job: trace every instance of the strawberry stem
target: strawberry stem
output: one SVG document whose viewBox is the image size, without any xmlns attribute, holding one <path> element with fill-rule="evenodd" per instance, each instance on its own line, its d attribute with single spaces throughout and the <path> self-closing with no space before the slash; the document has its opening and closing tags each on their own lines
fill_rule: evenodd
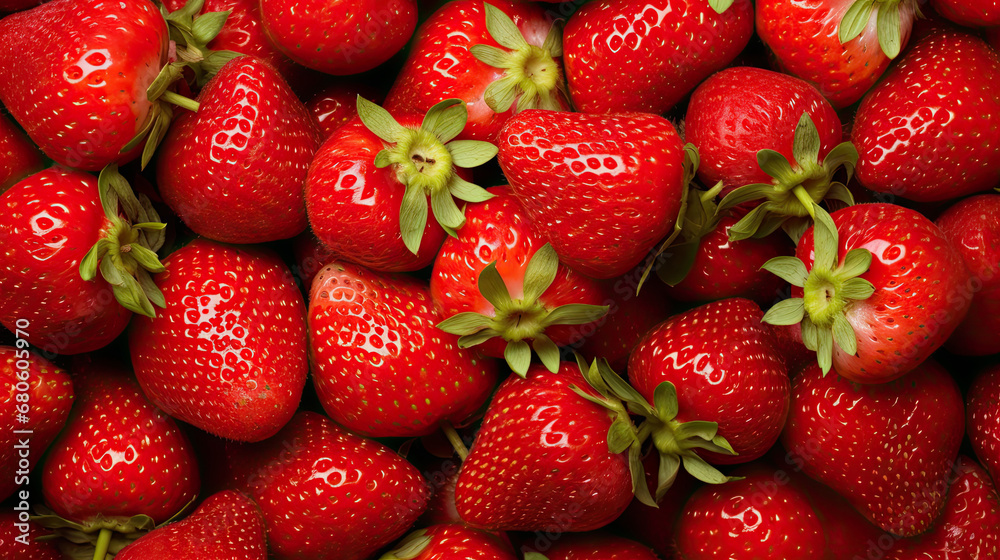
<svg viewBox="0 0 1000 560">
<path fill-rule="evenodd" d="M 164 92 L 160 95 L 160 99 L 193 112 L 197 112 L 200 106 L 198 102 L 169 90 Z"/>
<path fill-rule="evenodd" d="M 444 434 L 461 460 L 464 462 L 470 452 L 452 424 L 447 421 L 443 421 L 440 426 Z"/>
<path fill-rule="evenodd" d="M 110 529 L 105 528 L 100 530 L 99 536 L 95 546 L 94 556 L 94 560 L 105 560 L 112 539 L 113 533 Z"/>
</svg>

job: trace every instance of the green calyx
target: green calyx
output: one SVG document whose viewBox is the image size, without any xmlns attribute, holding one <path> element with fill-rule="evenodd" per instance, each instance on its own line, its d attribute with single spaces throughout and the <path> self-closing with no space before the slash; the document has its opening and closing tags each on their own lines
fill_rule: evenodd
<svg viewBox="0 0 1000 560">
<path fill-rule="evenodd" d="M 901 12 L 904 8 L 914 10 L 918 17 L 922 17 L 919 8 L 918 3 L 912 0 L 855 0 L 846 13 L 839 26 L 838 31 L 839 41 L 843 44 L 853 40 L 863 33 L 869 23 L 872 13 L 877 10 L 876 29 L 880 47 L 883 52 L 888 58 L 893 59 L 899 55 L 902 47 L 902 35 Z"/>
<path fill-rule="evenodd" d="M 506 340 L 505 359 L 515 373 L 524 377 L 531 363 L 531 353 L 533 349 L 545 367 L 552 372 L 558 371 L 560 359 L 559 347 L 544 333 L 549 326 L 585 324 L 595 321 L 607 313 L 608 307 L 583 304 L 567 304 L 550 309 L 539 300 L 555 279 L 558 268 L 558 256 L 548 242 L 536 252 L 527 264 L 523 281 L 523 298 L 513 299 L 494 262 L 490 264 L 480 273 L 478 284 L 481 294 L 494 307 L 492 316 L 473 312 L 458 313 L 436 325 L 446 332 L 460 336 L 458 343 L 461 348 L 473 347 L 497 336 Z"/>
<path fill-rule="evenodd" d="M 411 560 L 420 556 L 432 542 L 432 538 L 426 535 L 426 529 L 419 529 L 409 534 L 397 544 L 396 548 L 382 555 L 378 560 Z"/>
<path fill-rule="evenodd" d="M 487 87 L 484 98 L 488 106 L 496 113 L 507 112 L 516 103 L 515 112 L 536 108 L 551 110 L 561 110 L 557 97 L 565 87 L 560 67 L 554 58 L 562 56 L 562 28 L 559 22 L 553 24 L 541 47 L 529 44 L 511 18 L 493 5 L 485 3 L 486 27 L 491 37 L 506 50 L 488 45 L 480 44 L 470 47 L 471 54 L 485 64 L 504 70 L 504 76 Z"/>
<path fill-rule="evenodd" d="M 426 114 L 419 128 L 403 127 L 383 108 L 359 96 L 356 102 L 359 116 L 368 129 L 386 143 L 387 147 L 376 154 L 375 165 L 380 168 L 390 167 L 394 169 L 396 178 L 405 188 L 400 214 L 401 235 L 405 245 L 414 255 L 418 251 L 428 217 L 428 197 L 435 220 L 451 235 L 464 224 L 466 218 L 454 199 L 472 203 L 485 201 L 494 196 L 486 190 L 459 177 L 455 168 L 470 168 L 485 164 L 497 154 L 498 148 L 489 142 L 470 140 L 453 140 L 466 126 L 468 115 L 466 104 L 458 99 L 448 99 L 433 106 Z"/>
<path fill-rule="evenodd" d="M 725 13 L 732 5 L 735 0 L 708 0 L 709 5 L 711 6 L 716 13 L 721 14 Z"/>
<path fill-rule="evenodd" d="M 128 310 L 150 317 L 155 317 L 154 305 L 165 308 L 164 296 L 152 279 L 152 275 L 165 270 L 156 253 L 165 241 L 164 229 L 167 225 L 160 222 L 159 217 L 148 198 L 143 195 L 136 196 L 131 187 L 118 171 L 117 165 L 111 164 L 102 171 L 98 179 L 100 199 L 106 216 L 112 224 L 106 235 L 95 244 L 82 259 L 79 268 L 81 277 L 87 281 L 93 281 L 99 270 L 103 279 L 111 285 L 116 299 Z"/>
<path fill-rule="evenodd" d="M 803 297 L 787 299 L 774 305 L 764 316 L 763 321 L 775 325 L 801 324 L 803 340 L 806 347 L 816 352 L 818 362 L 825 375 L 831 368 L 834 344 L 849 355 L 857 354 L 857 336 L 846 316 L 846 311 L 852 302 L 869 298 L 875 292 L 872 283 L 859 276 L 868 271 L 872 260 L 870 251 L 860 248 L 849 251 L 841 263 L 838 256 L 839 236 L 833 220 L 825 210 L 815 206 L 816 224 L 814 228 L 814 261 L 812 270 L 807 270 L 805 263 L 794 257 L 778 257 L 770 260 L 762 267 L 795 286 L 803 288 Z"/>
<path fill-rule="evenodd" d="M 774 179 L 772 183 L 747 185 L 731 192 L 720 202 L 717 211 L 720 215 L 737 206 L 754 201 L 762 202 L 729 229 L 729 237 L 732 242 L 753 237 L 762 238 L 781 228 L 796 242 L 811 224 L 814 205 L 824 201 L 830 204 L 849 206 L 854 204 L 853 196 L 843 183 L 834 181 L 835 175 L 842 166 L 847 172 L 848 180 L 853 173 L 859 156 L 856 148 L 849 142 L 844 142 L 833 148 L 821 162 L 818 157 L 821 145 L 818 131 L 809 114 L 803 113 L 796 128 L 793 145 L 794 166 L 781 154 L 773 150 L 765 149 L 758 152 L 757 158 L 759 167 Z"/>
</svg>

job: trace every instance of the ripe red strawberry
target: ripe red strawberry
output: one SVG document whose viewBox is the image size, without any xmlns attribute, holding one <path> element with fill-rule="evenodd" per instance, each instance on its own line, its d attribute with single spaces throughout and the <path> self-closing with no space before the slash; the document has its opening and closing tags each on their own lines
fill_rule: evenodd
<svg viewBox="0 0 1000 560">
<path fill-rule="evenodd" d="M 0 513 L 0 554 L 5 558 L 21 560 L 64 560 L 64 557 L 54 543 L 36 540 L 40 537 L 49 533 L 30 520 L 28 511 L 20 512 L 5 508 Z"/>
<path fill-rule="evenodd" d="M 41 170 L 44 165 L 41 152 L 12 121 L 4 115 L 0 114 L 0 194 L 25 177 Z"/>
<path fill-rule="evenodd" d="M 467 224 L 446 240 L 434 263 L 430 284 L 432 297 L 441 315 L 448 318 L 438 326 L 449 333 L 461 335 L 459 346 L 479 345 L 484 354 L 494 357 L 504 357 L 515 372 L 522 375 L 528 370 L 532 348 L 552 372 L 558 368 L 559 347 L 577 343 L 605 312 L 603 292 L 598 282 L 582 275 L 559 263 L 554 251 L 530 221 L 506 185 L 490 189 L 491 199 L 467 208 Z"/>
<path fill-rule="evenodd" d="M 960 254 L 971 275 L 967 285 L 968 291 L 966 295 L 972 300 L 968 313 L 945 344 L 950 351 L 964 355 L 988 355 L 1000 352 L 1000 279 L 1000 195 L 985 194 L 963 199 L 948 209 L 936 219 L 935 223 L 952 243 Z"/>
<path fill-rule="evenodd" d="M 310 357 L 313 381 L 321 403 L 328 414 L 339 423 L 358 434 L 371 437 L 419 437 L 436 431 L 442 423 L 461 424 L 485 403 L 497 381 L 497 368 L 494 360 L 479 356 L 472 350 L 459 349 L 457 337 L 436 328 L 441 318 L 434 308 L 429 288 L 425 283 L 414 278 L 377 273 L 349 263 L 334 262 L 324 267 L 317 275 L 311 287 L 308 320 Z"/>
<path fill-rule="evenodd" d="M 0 73 L 6 77 L 0 83 L 0 101 L 46 155 L 61 164 L 85 170 L 99 170 L 111 163 L 127 161 L 138 155 L 139 148 L 120 153 L 153 115 L 152 102 L 147 99 L 146 91 L 167 61 L 168 29 L 156 5 L 148 0 L 111 3 L 100 0 L 53 0 L 37 7 L 4 17 L 0 22 Z"/>
<path fill-rule="evenodd" d="M 957 455 L 964 431 L 964 412 L 961 394 L 950 374 L 934 361 L 928 360 L 905 376 L 882 384 L 862 385 L 836 375 L 825 375 L 816 363 L 804 369 L 793 381 L 791 410 L 781 440 L 805 473 L 842 495 L 875 525 L 900 536 L 912 536 L 927 530 L 944 506 L 947 486 L 943 483 Z"/>
<path fill-rule="evenodd" d="M 966 399 L 966 427 L 973 450 L 976 456 L 988 470 L 994 481 L 1000 480 L 1000 366 L 993 365 L 987 368 L 976 376 L 968 390 Z"/>
<path fill-rule="evenodd" d="M 1000 499 L 995 484 L 984 470 L 973 460 L 960 455 L 946 481 L 942 481 L 942 485 L 950 483 L 944 511 L 930 530 L 914 538 L 901 540 L 882 556 L 885 560 L 921 560 L 929 558 L 960 558 L 977 559 L 994 557 L 1000 549 Z"/>
<path fill-rule="evenodd" d="M 1000 184 L 1000 172 L 995 164 L 1000 158 L 1000 131 L 992 125 L 1000 118 L 1000 93 L 991 85 L 1000 81 L 1000 55 L 982 40 L 966 33 L 945 31 L 928 36 L 915 45 L 864 99 L 854 119 L 852 139 L 860 155 L 857 168 L 857 179 L 868 189 L 917 201 L 940 201 L 990 189 Z"/>
<path fill-rule="evenodd" d="M 667 112 L 704 79 L 728 65 L 747 45 L 753 33 L 753 6 L 749 0 L 727 1 L 658 0 L 650 3 L 631 0 L 599 0 L 584 5 L 569 18 L 564 35 L 565 65 L 573 103 L 578 110 L 590 113 L 607 113 L 638 111 L 658 114 Z"/>
<path fill-rule="evenodd" d="M 70 522 L 71 527 L 87 533 L 133 532 L 148 529 L 171 518 L 195 498 L 200 486 L 198 466 L 190 443 L 171 418 L 148 402 L 131 374 L 116 363 L 86 356 L 73 362 L 73 380 L 76 391 L 76 402 L 68 424 L 50 449 L 42 465 L 41 483 L 45 502 L 55 514 Z M 108 542 L 98 540 L 94 558 L 103 558 Z"/>
<path fill-rule="evenodd" d="M 0 499 L 5 499 L 30 480 L 29 473 L 64 426 L 69 415 L 74 395 L 72 381 L 67 373 L 29 350 L 25 339 L 20 339 L 18 346 L 0 346 L 0 381 L 7 391 L 0 400 L 0 422 L 4 441 L 0 450 Z"/>
<path fill-rule="evenodd" d="M 357 109 L 357 97 L 360 96 L 380 105 L 384 100 L 384 93 L 373 87 L 370 83 L 358 80 L 350 81 L 345 79 L 334 83 L 315 93 L 305 104 L 307 109 L 319 125 L 323 139 L 327 139 L 338 129 L 358 116 Z"/>
<path fill-rule="evenodd" d="M 702 463 L 698 457 L 714 464 L 725 464 L 749 462 L 763 455 L 777 440 L 788 412 L 790 385 L 785 364 L 775 351 L 772 331 L 760 321 L 764 314 L 757 305 L 746 299 L 732 298 L 707 304 L 673 316 L 652 329 L 637 345 L 629 361 L 628 374 L 630 383 L 653 406 L 657 389 L 663 382 L 671 382 L 676 388 L 675 418 L 669 426 L 677 441 L 668 448 L 658 449 L 664 454 L 682 458 L 686 461 Z M 705 421 L 718 423 L 718 435 L 727 440 L 736 454 L 697 449 L 698 439 L 689 438 L 682 422 Z"/>
<path fill-rule="evenodd" d="M 966 27 L 993 27 L 1000 26 L 1000 7 L 993 0 L 931 0 L 930 4 L 939 14 L 952 21 Z"/>
<path fill-rule="evenodd" d="M 155 313 L 153 304 L 162 305 L 162 297 L 152 286 L 149 274 L 163 269 L 155 253 L 163 241 L 162 226 L 147 197 L 136 197 L 116 170 L 109 168 L 97 180 L 90 174 L 55 166 L 25 178 L 0 196 L 0 245 L 5 249 L 0 255 L 0 322 L 13 332 L 19 321 L 29 323 L 22 331 L 26 340 L 48 354 L 73 354 L 91 351 L 107 345 L 126 328 L 133 311 L 151 315 Z"/>
<path fill-rule="evenodd" d="M 257 504 L 244 495 L 233 491 L 223 491 L 206 498 L 191 515 L 182 520 L 159 527 L 124 548 L 114 557 L 118 560 L 173 560 L 179 558 L 194 560 L 267 560 L 267 549 L 264 519 Z"/>
<path fill-rule="evenodd" d="M 306 175 L 320 140 L 320 133 L 304 106 L 274 69 L 254 57 L 238 57 L 227 63 L 201 91 L 193 108 L 177 117 L 158 151 L 157 181 L 160 194 L 185 224 L 200 235 L 223 242 L 238 243 L 258 243 L 294 237 L 307 227 L 304 193 Z"/>
<path fill-rule="evenodd" d="M 561 28 L 540 6 L 507 0 L 456 0 L 446 4 L 432 14 L 417 32 L 409 55 L 386 98 L 386 108 L 393 112 L 424 112 L 443 99 L 458 98 L 468 105 L 469 123 L 459 137 L 495 142 L 504 123 L 516 113 L 528 109 L 568 110 L 561 60 L 562 51 Z"/>
<path fill-rule="evenodd" d="M 307 376 L 306 309 L 300 293 L 283 261 L 275 254 L 259 248 L 232 247 L 200 238 L 173 252 L 165 261 L 166 270 L 155 278 L 164 295 L 167 308 L 156 317 L 134 322 L 129 332 L 129 347 L 137 378 L 149 399 L 166 413 L 218 436 L 241 441 L 258 441 L 273 435 L 292 418 L 297 408 Z"/>
<path fill-rule="evenodd" d="M 649 252 L 674 226 L 681 203 L 684 186 L 684 148 L 671 122 L 656 115 L 633 113 L 594 115 L 566 112 L 531 110 L 522 112 L 507 122 L 500 134 L 498 160 L 513 192 L 542 233 L 548 237 L 563 263 L 591 277 L 610 278 L 624 274 L 639 264 Z"/>
<path fill-rule="evenodd" d="M 577 364 L 562 362 L 555 373 L 538 364 L 529 368 L 525 377 L 510 376 L 501 384 L 487 410 L 483 424 L 461 469 L 455 491 L 456 506 L 463 520 L 470 525 L 488 530 L 574 532 L 591 530 L 607 525 L 627 507 L 633 495 L 628 453 L 609 449 L 609 432 L 613 424 L 624 423 L 626 429 L 634 430 L 624 408 L 617 414 L 575 392 L 574 387 L 596 396 Z M 633 445 L 637 459 L 639 445 Z"/>
<path fill-rule="evenodd" d="M 538 547 L 533 547 L 534 551 L 524 553 L 525 560 L 659 560 L 658 556 L 649 548 L 635 541 L 601 531 L 583 533 L 567 533 L 552 541 L 550 546 Z"/>
<path fill-rule="evenodd" d="M 309 68 L 335 75 L 355 74 L 373 69 L 389 59 L 405 45 L 412 35 L 417 23 L 417 11 L 416 0 L 391 0 L 387 2 L 372 0 L 354 0 L 347 3 L 324 0 L 260 0 L 260 13 L 265 33 L 270 42 L 291 59 Z"/>
<path fill-rule="evenodd" d="M 861 204 L 836 211 L 831 216 L 820 210 L 817 225 L 802 236 L 794 257 L 779 257 L 765 266 L 793 285 L 792 296 L 771 308 L 764 319 L 779 326 L 801 323 L 803 343 L 816 352 L 824 373 L 832 367 L 840 375 L 861 383 L 878 383 L 895 379 L 912 370 L 944 343 L 967 313 L 970 302 L 967 290 L 969 274 L 957 250 L 937 226 L 918 212 L 891 204 Z"/>
<path fill-rule="evenodd" d="M 362 560 L 404 534 L 424 510 L 428 494 L 426 485 L 415 468 L 384 445 L 350 433 L 322 415 L 302 410 L 273 438 L 254 444 L 230 444 L 228 461 L 223 470 L 228 469 L 230 486 L 247 494 L 259 504 L 265 520 L 271 557 L 277 560 L 308 558 L 315 560 Z"/>
<path fill-rule="evenodd" d="M 396 545 L 393 550 L 381 556 L 379 560 L 458 560 L 464 558 L 474 558 L 478 560 L 518 560 L 510 545 L 496 535 L 458 524 L 439 524 L 414 531 Z"/>
<path fill-rule="evenodd" d="M 472 177 L 462 169 L 478 166 L 493 158 L 497 148 L 484 142 L 454 139 L 465 126 L 467 114 L 464 104 L 456 99 L 441 101 L 423 116 L 409 113 L 392 115 L 378 106 L 359 97 L 357 103 L 359 118 L 343 126 L 323 143 L 310 166 L 306 188 L 306 198 L 309 221 L 316 236 L 338 257 L 376 270 L 395 271 L 419 270 L 431 263 L 447 232 L 460 228 L 466 219 L 453 198 L 469 202 L 484 201 L 490 194 L 465 180 Z M 435 219 L 428 219 L 428 205 Z"/>
</svg>

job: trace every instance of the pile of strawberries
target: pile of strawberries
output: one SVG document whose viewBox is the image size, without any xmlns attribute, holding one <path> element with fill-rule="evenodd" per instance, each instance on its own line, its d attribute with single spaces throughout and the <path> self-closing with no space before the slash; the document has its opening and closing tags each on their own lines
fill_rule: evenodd
<svg viewBox="0 0 1000 560">
<path fill-rule="evenodd" d="M 0 557 L 21 559 L 168 560 L 727 559 L 731 560 L 1000 559 L 1000 193 L 1000 7 L 984 0 L 593 0 L 589 1 L 439 0 L 0 0 L 0 285 Z"/>
</svg>

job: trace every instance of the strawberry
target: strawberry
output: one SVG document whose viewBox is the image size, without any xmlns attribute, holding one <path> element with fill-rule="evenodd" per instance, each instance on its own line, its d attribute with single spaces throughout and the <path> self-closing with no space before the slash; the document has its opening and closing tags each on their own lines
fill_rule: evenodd
<svg viewBox="0 0 1000 560">
<path fill-rule="evenodd" d="M 837 109 L 849 106 L 861 98 L 876 82 L 907 43 L 915 17 L 919 15 L 918 1 L 914 0 L 893 0 L 882 2 L 867 0 L 824 0 L 808 4 L 785 0 L 762 0 L 755 4 L 757 34 L 770 49 L 782 70 L 813 84 Z"/>
<path fill-rule="evenodd" d="M 154 251 L 164 242 L 161 224 L 147 197 L 137 197 L 113 165 L 105 170 L 98 179 L 87 173 L 54 166 L 23 179 L 0 196 L 0 220 L 6 227 L 0 229 L 0 245 L 6 249 L 0 256 L 0 321 L 11 331 L 20 330 L 29 342 L 48 354 L 73 354 L 91 351 L 107 345 L 125 329 L 133 312 L 155 315 L 154 304 L 162 306 L 162 296 L 152 285 L 150 275 L 163 269 Z"/>
<path fill-rule="evenodd" d="M 412 35 L 417 23 L 417 11 L 416 0 L 392 0 L 385 2 L 370 0 L 356 0 L 346 3 L 327 0 L 260 0 L 260 14 L 264 31 L 270 42 L 292 60 L 309 68 L 335 75 L 357 74 L 374 68 L 386 61 L 403 48 Z"/>
<path fill-rule="evenodd" d="M 964 32 L 939 32 L 931 35 L 918 42 L 864 99 L 855 117 L 851 138 L 860 153 L 856 177 L 864 187 L 880 193 L 887 193 L 916 201 L 941 201 L 987 190 L 1000 184 L 1000 173 L 994 164 L 1000 157 L 1000 131 L 992 126 L 1000 117 L 1000 93 L 990 85 L 1000 80 L 1000 55 L 982 40 Z"/>
<path fill-rule="evenodd" d="M 245 492 L 259 504 L 265 520 L 271 557 L 277 560 L 308 558 L 315 560 L 362 560 L 404 534 L 424 509 L 428 494 L 426 485 L 414 467 L 383 445 L 348 432 L 324 416 L 302 410 L 274 437 L 259 443 L 230 445 L 228 463 L 222 470 L 229 469 L 228 484 L 235 489 Z"/>
<path fill-rule="evenodd" d="M 960 254 L 971 275 L 968 284 L 967 296 L 972 300 L 968 313 L 949 338 L 945 345 L 950 351 L 964 355 L 988 355 L 1000 352 L 1000 297 L 1000 213 L 1000 194 L 983 194 L 963 199 L 938 216 L 935 223 L 952 243 Z"/>
<path fill-rule="evenodd" d="M 11 120 L 0 113 L 0 194 L 25 177 L 41 170 L 44 166 L 41 152 Z"/>
<path fill-rule="evenodd" d="M 678 472 L 677 476 L 665 494 L 657 502 L 654 508 L 635 498 L 626 510 L 616 519 L 610 528 L 617 533 L 651 547 L 663 559 L 674 559 L 676 547 L 674 536 L 674 530 L 684 505 L 693 492 L 702 486 L 701 482 L 683 470 Z M 658 484 L 657 462 L 658 454 L 648 453 L 642 460 L 645 467 L 647 488 L 652 495 Z"/>
<path fill-rule="evenodd" d="M 114 557 L 118 560 L 172 560 L 178 558 L 194 560 L 267 560 L 267 550 L 264 520 L 259 508 L 249 497 L 233 491 L 223 491 L 206 498 L 192 514 L 182 520 L 157 528 L 124 548 Z"/>
<path fill-rule="evenodd" d="M 60 164 L 86 170 L 99 170 L 111 163 L 128 161 L 138 155 L 138 148 L 121 152 L 155 115 L 153 104 L 145 93 L 167 61 L 168 29 L 156 5 L 148 0 L 111 3 L 100 0 L 53 0 L 33 8 L 0 19 L 0 72 L 6 77 L 0 84 L 0 101 L 46 155 Z"/>
<path fill-rule="evenodd" d="M 808 475 L 842 495 L 875 525 L 899 536 L 912 536 L 927 530 L 945 505 L 947 473 L 958 454 L 964 431 L 963 403 L 958 387 L 948 372 L 934 361 L 928 360 L 898 380 L 872 385 L 863 385 L 837 375 L 825 375 L 817 363 L 808 366 L 795 377 L 792 388 L 792 406 L 781 440 L 795 462 Z"/>
<path fill-rule="evenodd" d="M 396 545 L 393 550 L 382 555 L 379 560 L 458 560 L 462 558 L 474 558 L 478 560 L 514 560 L 518 558 L 509 545 L 493 534 L 464 526 L 460 524 L 440 524 L 417 530 L 410 534 Z"/>
<path fill-rule="evenodd" d="M 449 333 L 461 335 L 459 346 L 479 345 L 485 355 L 505 358 L 515 372 L 522 376 L 527 371 L 533 349 L 551 371 L 558 369 L 559 347 L 576 343 L 607 310 L 599 284 L 559 263 L 554 250 L 535 229 L 507 186 L 490 189 L 491 199 L 467 209 L 467 224 L 446 240 L 434 262 L 430 283 L 432 297 L 441 315 L 448 318 L 438 326 Z"/>
<path fill-rule="evenodd" d="M 336 259 L 330 250 L 315 237 L 309 229 L 292 240 L 292 249 L 294 260 L 292 272 L 305 291 L 309 289 L 316 274 L 328 263 Z"/>
<path fill-rule="evenodd" d="M 379 104 L 383 102 L 384 94 L 367 82 L 358 80 L 354 81 L 342 80 L 328 86 L 315 93 L 305 104 L 307 109 L 319 125 L 323 139 L 327 139 L 339 128 L 358 116 L 356 99 L 360 96 Z"/>
<path fill-rule="evenodd" d="M 5 508 L 0 511 L 0 554 L 5 558 L 24 560 L 63 560 L 64 558 L 54 543 L 36 540 L 48 533 L 34 522 L 30 521 L 27 511 L 19 512 Z"/>
<path fill-rule="evenodd" d="M 975 461 L 960 455 L 948 477 L 950 487 L 944 511 L 929 531 L 911 539 L 902 539 L 881 556 L 886 560 L 920 560 L 928 558 L 963 558 L 976 559 L 994 557 L 1000 549 L 1000 498 L 995 485 L 986 472 Z M 884 551 L 883 541 L 877 543 Z"/>
<path fill-rule="evenodd" d="M 0 377 L 7 393 L 0 402 L 0 413 L 5 439 L 0 455 L 0 499 L 5 499 L 29 481 L 29 473 L 66 423 L 74 397 L 72 381 L 66 372 L 28 350 L 26 341 L 20 338 L 18 346 L 0 346 Z"/>
<path fill-rule="evenodd" d="M 525 560 L 658 560 L 658 556 L 647 547 L 635 541 L 601 531 L 562 535 L 549 546 L 524 553 Z"/>
<path fill-rule="evenodd" d="M 165 271 L 155 279 L 164 294 L 167 309 L 155 318 L 136 321 L 129 332 L 129 347 L 137 378 L 147 396 L 166 413 L 216 435 L 241 441 L 258 441 L 273 435 L 294 416 L 307 377 L 306 308 L 286 266 L 278 256 L 264 249 L 227 246 L 199 238 L 171 254 L 165 261 Z"/>
<path fill-rule="evenodd" d="M 578 110 L 590 113 L 607 113 L 638 111 L 658 114 L 667 112 L 679 102 L 701 81 L 729 64 L 747 45 L 753 33 L 753 6 L 749 0 L 658 0 L 650 3 L 631 0 L 599 0 L 583 6 L 568 19 L 564 36 L 565 65 L 573 103 Z"/>
<path fill-rule="evenodd" d="M 257 243 L 294 237 L 307 227 L 304 193 L 304 184 L 312 158 L 319 144 L 320 133 L 304 106 L 274 69 L 254 57 L 238 57 L 228 62 L 202 90 L 191 109 L 176 118 L 158 152 L 157 181 L 160 194 L 180 218 L 196 233 L 215 240 L 232 243 Z"/>
<path fill-rule="evenodd" d="M 512 117 L 500 132 L 498 161 L 515 195 L 531 219 L 551 242 L 564 264 L 594 278 L 610 278 L 624 274 L 639 264 L 649 252 L 673 227 L 679 211 L 684 190 L 684 149 L 680 138 L 670 121 L 656 115 L 633 113 L 603 115 L 537 110 L 529 110 Z"/>
<path fill-rule="evenodd" d="M 134 377 L 119 364 L 85 355 L 73 363 L 73 382 L 76 389 L 76 403 L 67 425 L 51 447 L 42 465 L 41 483 L 45 502 L 62 520 L 54 524 L 90 535 L 100 532 L 93 558 L 103 558 L 109 544 L 112 530 L 127 534 L 148 529 L 171 518 L 196 498 L 200 485 L 199 472 L 191 445 L 172 419 L 147 401 Z M 46 515 L 46 521 L 58 521 Z"/>
<path fill-rule="evenodd" d="M 993 27 L 1000 26 L 1000 6 L 995 2 L 991 0 L 931 0 L 930 4 L 939 14 L 952 21 L 966 27 Z"/>
<path fill-rule="evenodd" d="M 424 112 L 444 98 L 462 99 L 468 105 L 469 123 L 459 137 L 495 142 L 504 123 L 516 113 L 528 109 L 568 110 L 561 62 L 562 48 L 562 29 L 540 6 L 507 0 L 456 0 L 446 4 L 432 14 L 417 32 L 408 57 L 397 76 L 386 98 L 386 108 L 393 112 Z"/>
<path fill-rule="evenodd" d="M 498 379 L 495 362 L 458 347 L 457 338 L 436 328 L 441 319 L 433 305 L 429 288 L 425 283 L 412 278 L 372 272 L 355 265 L 336 262 L 324 266 L 312 283 L 308 318 L 310 359 L 314 384 L 321 403 L 332 419 L 358 434 L 371 437 L 418 437 L 434 432 L 442 423 L 461 424 L 486 401 Z"/>
<path fill-rule="evenodd" d="M 976 456 L 988 470 L 994 481 L 1000 480 L 1000 367 L 993 365 L 977 374 L 968 390 L 966 398 L 966 420 L 968 436 Z"/>
<path fill-rule="evenodd" d="M 764 321 L 781 326 L 801 323 L 803 343 L 817 353 L 818 361 L 824 372 L 835 369 L 838 374 L 861 383 L 880 383 L 895 379 L 914 369 L 946 341 L 968 311 L 970 299 L 967 295 L 968 272 L 957 250 L 936 225 L 915 211 L 891 204 L 860 204 L 834 212 L 832 216 L 819 209 L 817 226 L 805 232 L 797 247 L 796 257 L 778 257 L 764 266 L 793 285 L 792 296 L 769 309 Z"/>
<path fill-rule="evenodd" d="M 414 271 L 430 265 L 447 232 L 460 228 L 466 219 L 452 197 L 469 202 L 484 201 L 490 194 L 465 180 L 471 176 L 461 169 L 478 166 L 493 158 L 497 148 L 485 142 L 454 139 L 465 126 L 467 115 L 465 105 L 455 98 L 435 104 L 424 116 L 413 114 L 394 115 L 359 96 L 357 103 L 359 118 L 343 126 L 323 143 L 310 166 L 306 188 L 306 198 L 309 221 L 316 236 L 338 257 L 376 270 L 395 271 Z M 435 219 L 428 220 L 428 199 Z"/>
</svg>

